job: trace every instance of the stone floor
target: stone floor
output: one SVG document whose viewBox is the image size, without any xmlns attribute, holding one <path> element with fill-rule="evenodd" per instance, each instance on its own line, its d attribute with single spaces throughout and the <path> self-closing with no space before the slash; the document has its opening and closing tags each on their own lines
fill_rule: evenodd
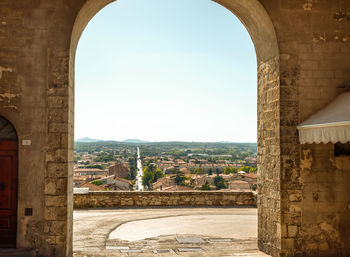
<svg viewBox="0 0 350 257">
<path fill-rule="evenodd" d="M 257 251 L 257 210 L 252 208 L 248 209 L 242 208 L 158 208 L 148 209 L 118 209 L 78 210 L 74 211 L 74 238 L 73 243 L 74 257 L 136 256 L 138 257 L 155 256 L 219 257 L 240 256 L 265 257 L 269 256 Z M 29 253 L 21 250 L 0 249 L 0 257 L 22 257 L 33 256 Z"/>
<path fill-rule="evenodd" d="M 261 257 L 266 255 L 257 250 L 257 209 L 229 208 L 157 208 L 154 209 L 83 210 L 75 210 L 74 215 L 74 257 L 117 256 L 206 256 L 212 257 L 245 256 Z"/>
</svg>

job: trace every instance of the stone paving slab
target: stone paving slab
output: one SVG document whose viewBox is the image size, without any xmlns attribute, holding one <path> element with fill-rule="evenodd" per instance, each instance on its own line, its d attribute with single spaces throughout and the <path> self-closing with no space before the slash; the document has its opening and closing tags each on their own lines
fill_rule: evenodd
<svg viewBox="0 0 350 257">
<path fill-rule="evenodd" d="M 130 248 L 127 246 L 106 246 L 106 250 L 127 250 Z"/>
<path fill-rule="evenodd" d="M 198 237 L 176 237 L 177 242 L 180 244 L 204 244 L 205 242 L 202 238 Z"/>
<path fill-rule="evenodd" d="M 138 249 L 124 249 L 119 251 L 122 253 L 142 253 L 142 250 Z"/>
<path fill-rule="evenodd" d="M 182 252 L 199 252 L 203 251 L 202 248 L 188 247 L 184 247 L 182 248 L 178 248 L 177 251 Z"/>
<path fill-rule="evenodd" d="M 173 253 L 175 252 L 171 249 L 157 249 L 153 250 L 153 253 L 159 254 L 166 253 Z"/>
<path fill-rule="evenodd" d="M 234 241 L 230 238 L 210 238 L 208 239 L 209 243 L 224 243 L 230 242 Z"/>
</svg>

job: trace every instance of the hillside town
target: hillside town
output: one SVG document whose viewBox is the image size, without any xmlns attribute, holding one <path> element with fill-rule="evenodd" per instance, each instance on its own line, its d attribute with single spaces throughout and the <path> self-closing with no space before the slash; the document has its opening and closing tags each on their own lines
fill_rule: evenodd
<svg viewBox="0 0 350 257">
<path fill-rule="evenodd" d="M 90 149 L 87 151 L 76 151 L 74 158 L 74 184 L 75 190 L 106 191 L 106 190 L 119 191 L 142 191 L 146 190 L 161 191 L 182 191 L 205 190 L 248 191 L 255 191 L 257 188 L 257 164 L 256 153 L 249 151 L 241 156 L 241 150 L 234 158 L 232 154 L 218 154 L 198 153 L 184 149 L 180 150 L 154 153 L 149 151 L 149 147 L 143 151 L 141 147 L 134 144 L 117 149 L 118 150 L 106 147 L 102 149 Z"/>
</svg>

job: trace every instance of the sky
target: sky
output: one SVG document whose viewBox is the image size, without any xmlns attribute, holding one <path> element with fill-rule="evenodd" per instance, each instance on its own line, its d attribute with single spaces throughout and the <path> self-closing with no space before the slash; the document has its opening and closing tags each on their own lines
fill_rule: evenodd
<svg viewBox="0 0 350 257">
<path fill-rule="evenodd" d="M 75 139 L 86 137 L 105 140 L 113 140 L 138 139 L 150 141 L 186 141 L 217 142 L 221 141 L 242 142 L 257 142 L 257 66 L 254 46 L 246 29 L 236 16 L 220 5 L 209 0 L 119 0 L 102 9 L 88 24 L 81 37 L 76 54 L 75 79 Z"/>
</svg>

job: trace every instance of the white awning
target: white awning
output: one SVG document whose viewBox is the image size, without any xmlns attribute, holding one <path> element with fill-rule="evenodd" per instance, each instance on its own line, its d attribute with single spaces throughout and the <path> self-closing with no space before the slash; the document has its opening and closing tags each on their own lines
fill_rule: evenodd
<svg viewBox="0 0 350 257">
<path fill-rule="evenodd" d="M 302 144 L 309 143 L 309 144 L 316 143 L 327 143 L 331 142 L 335 144 L 339 142 L 342 143 L 350 142 L 350 91 L 342 94 L 337 97 L 330 103 L 322 109 L 303 122 L 298 126 L 300 143 Z"/>
</svg>

